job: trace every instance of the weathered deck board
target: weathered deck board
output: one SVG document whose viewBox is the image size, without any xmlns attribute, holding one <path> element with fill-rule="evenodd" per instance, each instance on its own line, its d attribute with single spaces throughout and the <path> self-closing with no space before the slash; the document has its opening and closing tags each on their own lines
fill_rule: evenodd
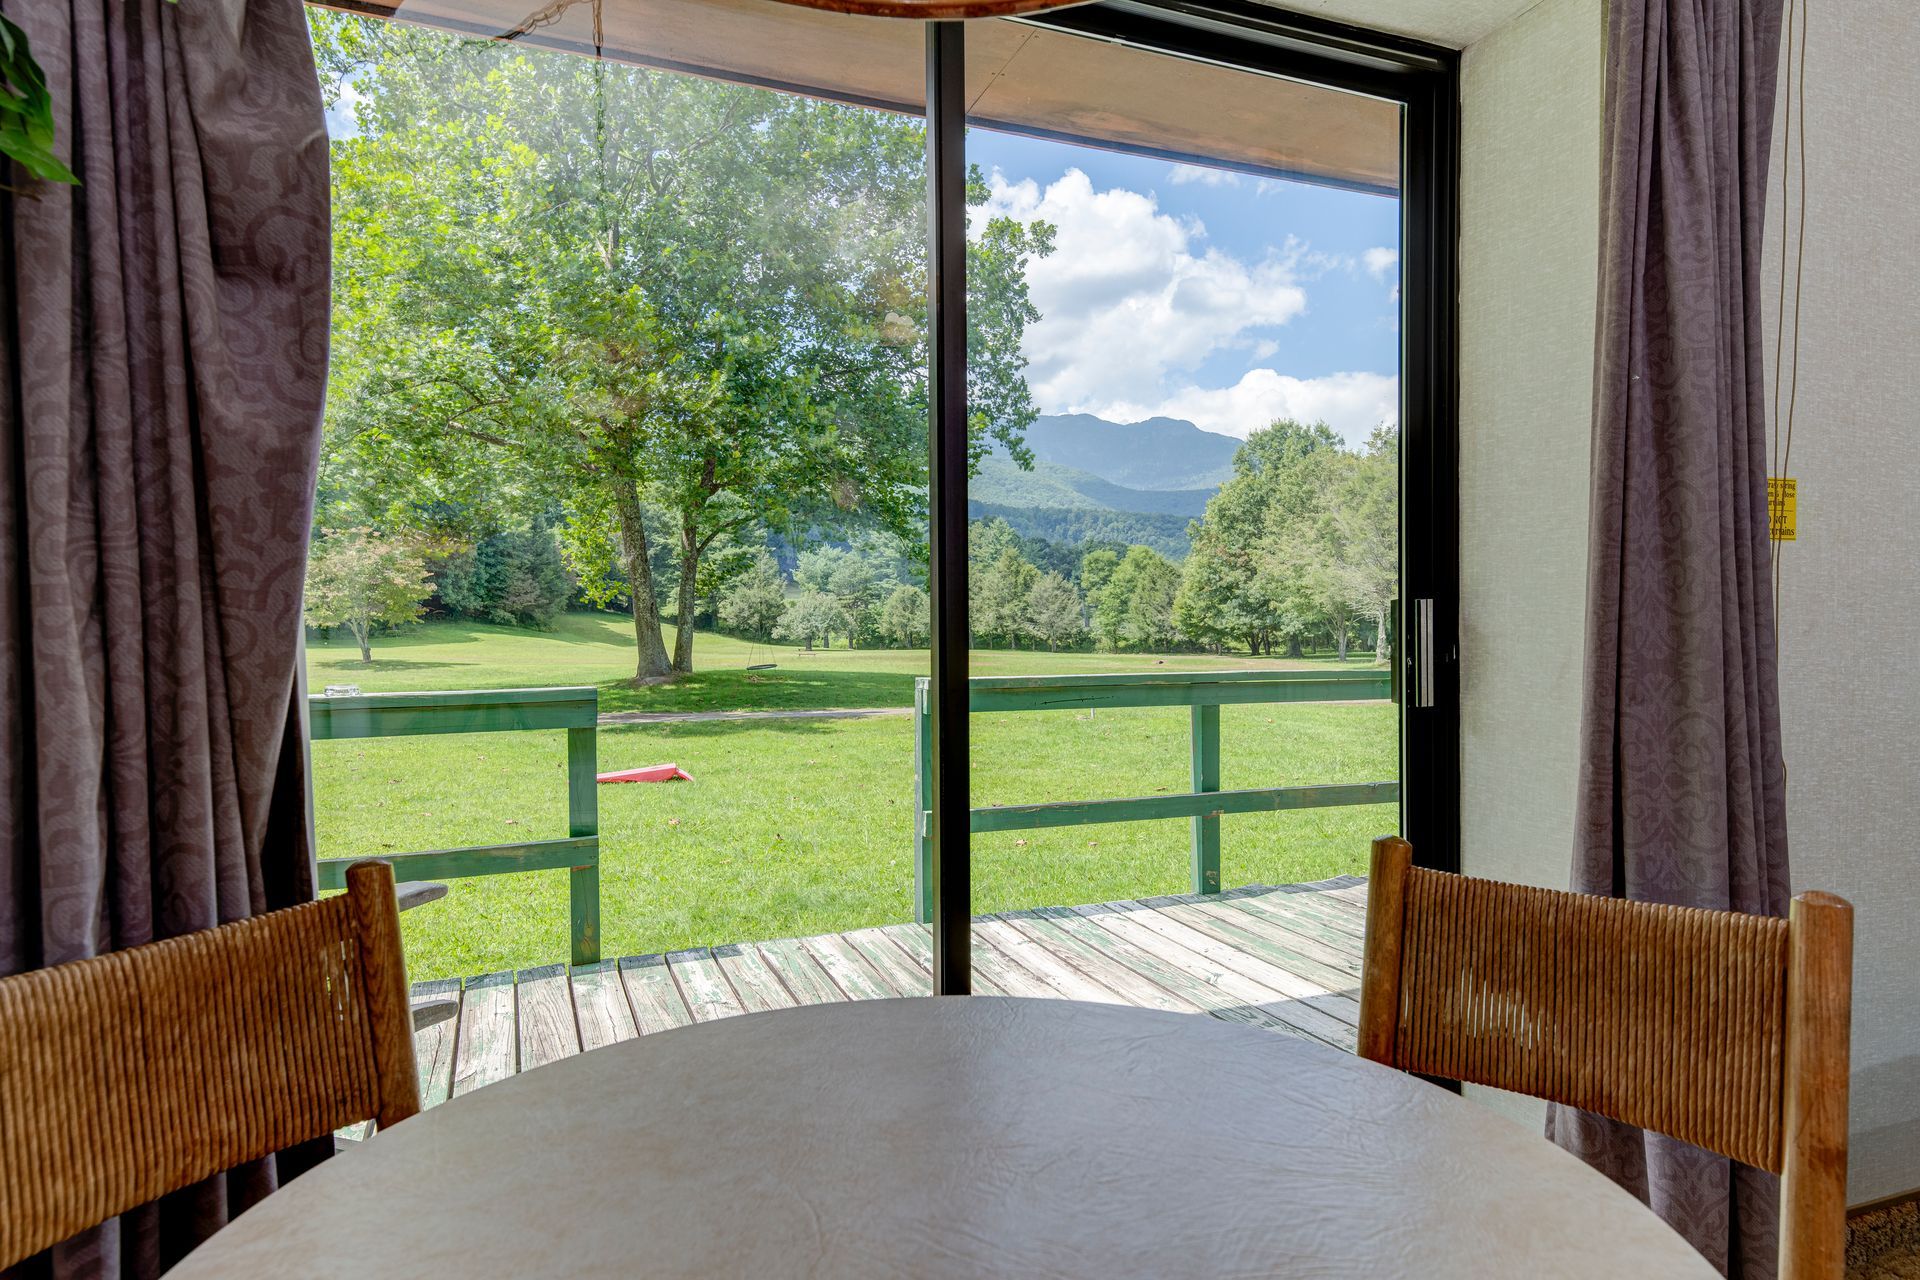
<svg viewBox="0 0 1920 1280">
<path fill-rule="evenodd" d="M 1266 1029 L 1300 1034 L 1297 1030 L 1257 1004 L 1247 1003 L 1197 971 L 1195 966 L 1170 963 L 1157 954 L 1135 947 L 1072 908 L 1049 908 L 1042 912 L 1079 941 L 1106 954 L 1114 961 L 1113 967 L 1130 970 L 1170 993 L 1196 1011 L 1225 1020 L 1242 1022 Z"/>
<path fill-rule="evenodd" d="M 1149 976 L 1108 955 L 1065 929 L 1059 922 L 1042 916 L 1024 913 L 1009 913 L 999 918 L 1009 927 L 1043 948 L 1061 964 L 1085 974 L 1098 974 L 1100 982 L 1115 992 L 1121 1003 L 1176 1012 L 1200 1012 L 1200 1006 L 1182 998 L 1159 985 Z"/>
<path fill-rule="evenodd" d="M 1289 998 L 1289 994 L 1264 982 L 1273 967 L 1134 903 L 1073 908 L 1079 913 L 1130 946 L 1185 972 L 1208 992 L 1207 1010 L 1217 1016 L 1222 1009 L 1243 1008 L 1258 1011 L 1298 1034 L 1332 1044 L 1355 1038 L 1353 1028 L 1339 1026 L 1335 1020 Z M 1292 975 L 1281 975 L 1285 983 Z"/>
<path fill-rule="evenodd" d="M 516 984 L 517 1010 L 516 1025 L 520 1070 L 527 1070 L 580 1053 L 581 1040 L 573 1004 L 569 975 L 564 965 L 550 965 L 518 972 Z"/>
<path fill-rule="evenodd" d="M 422 1106 L 434 1106 L 451 1096 L 455 1051 L 455 1039 L 458 1029 L 458 1009 L 456 1004 L 454 1015 L 415 1030 L 415 1046 Z M 415 984 L 412 1003 L 416 1006 L 434 1005 L 449 998 L 458 999 L 461 993 L 461 982 L 449 979 Z"/>
<path fill-rule="evenodd" d="M 1312 926 L 1329 937 L 1359 939 L 1364 934 L 1364 913 L 1336 903 L 1324 895 L 1309 895 L 1280 891 L 1271 891 L 1256 894 L 1236 891 L 1236 896 L 1227 899 L 1243 908 Z"/>
<path fill-rule="evenodd" d="M 798 1005 L 844 1001 L 846 997 L 798 939 L 783 939 L 755 944 L 762 956 L 785 984 Z"/>
<path fill-rule="evenodd" d="M 708 949 L 700 948 L 670 953 L 667 957 L 669 969 L 679 985 L 688 1007 L 696 1021 L 711 1021 L 730 1016 L 739 1016 L 747 1011 Z"/>
<path fill-rule="evenodd" d="M 847 998 L 851 1000 L 880 999 L 910 993 L 895 987 L 864 960 L 859 951 L 848 939 L 837 934 L 805 939 L 804 944 Z"/>
<path fill-rule="evenodd" d="M 1166 917 L 1187 925 L 1201 933 L 1270 962 L 1294 976 L 1312 983 L 1323 992 L 1336 992 L 1357 981 L 1358 975 L 1326 963 L 1310 948 L 1278 930 L 1265 927 L 1262 922 L 1236 913 L 1214 912 L 1194 905 L 1157 899 L 1143 904 L 1153 907 Z"/>
<path fill-rule="evenodd" d="M 713 948 L 715 961 L 736 992 L 743 1007 L 750 1013 L 793 1007 L 795 1002 L 778 977 L 751 945 L 727 944 Z"/>
<path fill-rule="evenodd" d="M 620 979 L 617 962 L 604 961 L 572 970 L 572 994 L 582 1050 L 589 1050 L 635 1037 L 638 1033 L 633 1015 Z"/>
<path fill-rule="evenodd" d="M 920 976 L 918 988 L 910 994 L 927 994 L 931 992 L 932 952 L 930 926 L 913 924 L 883 927 L 881 932 L 912 960 Z M 989 974 L 976 964 L 973 975 L 973 990 L 979 994 L 1002 996 L 1011 994 Z"/>
<path fill-rule="evenodd" d="M 896 992 L 907 996 L 931 995 L 932 983 L 929 969 L 921 967 L 914 955 L 903 949 L 888 930 L 876 927 L 851 932 L 845 935 L 846 940 L 855 948 L 873 969 L 881 975 Z"/>
<path fill-rule="evenodd" d="M 649 1034 L 689 1024 L 693 1018 L 668 968 L 666 956 L 627 957 L 619 962 L 620 973 L 640 1034 Z"/>
<path fill-rule="evenodd" d="M 1252 886 L 1209 898 L 1185 896 L 1002 913 L 978 918 L 973 942 L 976 992 L 991 995 L 1091 1000 L 1208 1015 L 1353 1048 L 1364 919 L 1365 881 L 1344 877 L 1308 885 Z M 696 1022 L 806 1004 L 927 994 L 931 989 L 931 937 L 925 925 L 876 926 L 835 935 L 727 944 L 611 961 L 569 970 L 559 966 L 415 985 L 414 1002 L 458 996 L 459 1014 L 415 1033 L 424 1106 L 429 1106 L 558 1058 Z"/>
<path fill-rule="evenodd" d="M 454 1061 L 451 1096 L 458 1097 L 484 1085 L 508 1078 L 518 1071 L 513 973 L 496 973 L 471 979 L 464 985 Z"/>
</svg>

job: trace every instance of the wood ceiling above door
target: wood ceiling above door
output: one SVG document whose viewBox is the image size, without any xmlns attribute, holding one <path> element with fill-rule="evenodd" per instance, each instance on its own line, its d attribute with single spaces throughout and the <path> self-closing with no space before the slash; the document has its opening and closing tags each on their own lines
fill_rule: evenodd
<svg viewBox="0 0 1920 1280">
<path fill-rule="evenodd" d="M 967 26 L 967 92 L 972 124 L 1238 170 L 1390 194 L 1399 189 L 1401 108 L 1395 103 L 1155 53 L 1011 20 L 988 20 Z M 925 92 L 924 33 L 919 23 L 836 13 L 765 0 L 567 0 L 535 6 L 527 0 L 407 0 L 387 4 L 339 0 L 336 7 L 493 38 L 509 39 L 645 65 L 918 114 Z"/>
</svg>

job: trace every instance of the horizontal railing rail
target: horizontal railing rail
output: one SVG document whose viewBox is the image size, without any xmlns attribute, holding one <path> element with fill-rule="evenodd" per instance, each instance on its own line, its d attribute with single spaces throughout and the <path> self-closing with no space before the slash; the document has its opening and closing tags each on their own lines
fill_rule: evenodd
<svg viewBox="0 0 1920 1280">
<path fill-rule="evenodd" d="M 564 729 L 567 734 L 569 835 L 562 838 L 380 855 L 393 864 L 398 879 L 449 879 L 516 872 L 567 869 L 570 874 L 570 952 L 573 965 L 597 963 L 600 957 L 600 921 L 597 762 L 598 692 L 591 686 L 525 689 L 310 696 L 308 704 L 310 738 L 314 741 L 439 734 Z M 319 888 L 344 889 L 346 869 L 356 858 L 318 859 Z"/>
<path fill-rule="evenodd" d="M 1221 790 L 1219 708 L 1224 705 L 1366 702 L 1391 700 L 1391 676 L 1387 670 L 1348 672 L 1302 670 L 1070 675 L 1050 677 L 975 677 L 970 680 L 969 707 L 972 712 L 1062 711 L 1104 708 L 1185 706 L 1191 709 L 1190 757 L 1192 790 L 1183 794 L 981 807 L 971 810 L 970 830 L 985 833 L 1132 821 L 1190 819 L 1194 894 L 1220 893 L 1220 822 L 1221 816 L 1399 802 L 1401 791 L 1398 781 Z M 932 915 L 930 680 L 922 676 L 916 683 L 914 710 L 916 812 L 915 835 L 915 900 L 918 919 L 926 923 Z"/>
</svg>

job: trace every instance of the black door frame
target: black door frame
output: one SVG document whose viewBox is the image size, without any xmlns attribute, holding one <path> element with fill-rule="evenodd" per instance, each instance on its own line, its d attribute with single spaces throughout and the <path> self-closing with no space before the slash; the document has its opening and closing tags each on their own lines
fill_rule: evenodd
<svg viewBox="0 0 1920 1280">
<path fill-rule="evenodd" d="M 1111 0 L 1021 20 L 1150 50 L 1315 83 L 1400 103 L 1402 107 L 1401 547 L 1403 599 L 1431 602 L 1427 619 L 1400 644 L 1402 825 L 1420 866 L 1459 871 L 1458 555 L 1456 282 L 1457 278 L 1458 58 L 1451 50 L 1236 0 Z M 967 456 L 965 385 L 965 169 L 964 22 L 927 25 L 927 118 L 929 200 L 931 622 L 932 846 L 934 987 L 936 994 L 970 993 L 971 910 L 967 631 Z"/>
</svg>

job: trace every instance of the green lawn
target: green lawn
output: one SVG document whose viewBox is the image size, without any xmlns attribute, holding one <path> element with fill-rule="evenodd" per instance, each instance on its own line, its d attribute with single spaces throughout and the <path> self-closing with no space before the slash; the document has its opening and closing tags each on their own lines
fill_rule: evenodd
<svg viewBox="0 0 1920 1280">
<path fill-rule="evenodd" d="M 572 685 L 598 685 L 602 711 L 681 711 L 910 706 L 914 678 L 930 671 L 927 650 L 828 650 L 807 652 L 794 645 L 752 642 L 702 633 L 696 638 L 694 675 L 671 684 L 637 689 L 627 683 L 635 670 L 631 622 L 621 615 L 566 614 L 551 633 L 463 622 L 428 622 L 374 640 L 372 666 L 361 665 L 356 646 L 343 634 L 309 642 L 309 680 L 315 693 L 327 685 L 356 684 L 368 692 Z M 972 656 L 975 675 L 1336 666 L 1330 659 L 1280 660 L 1204 655 L 1149 655 L 979 650 Z M 774 670 L 748 671 L 745 667 L 773 662 Z"/>
<path fill-rule="evenodd" d="M 853 928 L 911 918 L 912 725 L 910 717 L 863 720 L 786 720 L 605 727 L 598 737 L 602 769 L 677 761 L 695 782 L 601 787 L 603 953 L 609 956 Z M 565 835 L 564 735 L 550 732 L 315 743 L 316 814 L 322 856 L 347 856 Z M 1187 714 L 1182 710 L 1145 709 L 981 715 L 974 720 L 974 803 L 988 804 L 1173 792 L 1187 789 Z M 313 680 L 378 690 L 588 683 L 617 686 L 625 661 L 619 620 L 573 617 L 554 635 L 440 623 L 379 647 L 370 670 L 330 646 L 313 646 Z M 1157 821 L 976 837 L 974 859 L 975 910 L 989 911 L 1187 891 L 1187 823 Z M 567 958 L 567 875 L 556 872 L 454 880 L 448 898 L 403 917 L 411 974 L 418 980 L 558 962 Z M 1386 704 L 1223 708 L 1224 787 L 1354 782 L 1394 777 L 1396 741 L 1394 710 Z M 1363 868 L 1368 838 L 1395 825 L 1391 806 L 1224 818 L 1223 877 L 1230 884 L 1311 879 Z M 747 672 L 720 669 L 680 701 L 629 702 L 661 709 L 900 704 L 926 655 L 832 651 L 791 675 L 792 650 L 780 651 L 780 679 L 744 684 Z M 996 673 L 1137 669 L 1153 659 L 996 652 L 977 664 Z M 702 635 L 705 662 L 748 661 L 749 645 Z M 1177 657 L 1168 668 L 1253 664 Z"/>
</svg>

